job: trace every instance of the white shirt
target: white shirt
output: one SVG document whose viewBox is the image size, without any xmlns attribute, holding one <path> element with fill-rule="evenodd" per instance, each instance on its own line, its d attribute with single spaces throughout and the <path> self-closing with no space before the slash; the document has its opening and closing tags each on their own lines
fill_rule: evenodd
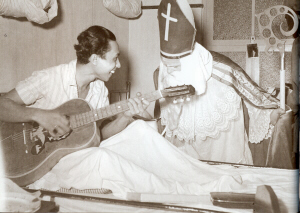
<svg viewBox="0 0 300 213">
<path fill-rule="evenodd" d="M 51 109 L 55 108 L 69 100 L 74 99 L 78 97 L 77 85 L 75 75 L 76 77 L 76 64 L 77 60 L 74 60 L 69 63 L 60 65 L 39 71 L 35 71 L 31 76 L 17 84 L 16 90 L 23 101 L 27 106 L 44 109 Z M 97 109 L 109 105 L 108 95 L 108 91 L 103 81 L 99 80 L 90 83 L 90 88 L 87 97 L 84 99 L 95 109 Z"/>
</svg>

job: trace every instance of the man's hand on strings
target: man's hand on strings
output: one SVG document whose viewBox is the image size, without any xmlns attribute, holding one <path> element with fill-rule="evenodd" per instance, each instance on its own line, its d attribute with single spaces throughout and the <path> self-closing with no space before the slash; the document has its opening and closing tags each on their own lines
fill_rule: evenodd
<svg viewBox="0 0 300 213">
<path fill-rule="evenodd" d="M 124 115 L 128 117 L 132 117 L 133 115 L 137 115 L 144 116 L 146 110 L 150 103 L 146 99 L 142 98 L 141 97 L 141 93 L 137 93 L 137 97 L 128 100 L 128 106 L 130 110 L 125 112 Z"/>
</svg>

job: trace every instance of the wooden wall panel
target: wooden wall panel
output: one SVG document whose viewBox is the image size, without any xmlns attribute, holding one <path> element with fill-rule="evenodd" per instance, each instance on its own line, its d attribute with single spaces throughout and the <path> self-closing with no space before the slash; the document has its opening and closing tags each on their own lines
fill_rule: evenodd
<svg viewBox="0 0 300 213">
<path fill-rule="evenodd" d="M 126 81 L 128 81 L 128 77 L 129 73 L 128 64 L 129 32 L 129 20 L 122 18 L 116 16 L 108 11 L 103 5 L 103 0 L 93 0 L 93 25 L 100 25 L 107 28 L 115 34 L 120 50 L 120 55 L 119 59 L 120 59 L 121 66 L 106 84 L 109 90 L 126 90 Z"/>
<path fill-rule="evenodd" d="M 119 42 L 122 55 L 121 57 L 122 69 L 118 71 L 118 74 L 113 76 L 114 80 L 114 85 L 120 85 L 125 88 L 125 83 L 118 83 L 119 74 L 121 74 L 121 79 L 127 79 L 128 71 L 127 61 L 128 39 L 128 20 L 117 17 L 112 14 L 103 7 L 102 1 L 96 0 L 58 0 L 59 9 L 58 14 L 51 22 L 41 25 L 30 22 L 25 18 L 15 19 L 0 16 L 0 84 L 0 92 L 6 92 L 15 87 L 16 83 L 31 75 L 33 71 L 42 69 L 68 62 L 76 58 L 75 50 L 73 46 L 77 41 L 77 37 L 79 33 L 93 24 L 97 24 L 106 27 L 115 33 Z"/>
<path fill-rule="evenodd" d="M 43 25 L 39 25 L 28 21 L 24 18 L 17 19 L 13 18 L 0 17 L 1 34 L 0 39 L 0 64 L 1 62 L 0 73 L 1 77 L 0 84 L 0 92 L 6 92 L 13 88 L 18 81 L 22 80 L 28 76 L 34 71 L 43 69 L 63 63 L 67 63 L 76 57 L 73 45 L 75 44 L 78 33 L 87 27 L 92 23 L 92 0 L 58 0 L 59 7 L 58 16 L 56 17 L 50 22 Z"/>
<path fill-rule="evenodd" d="M 137 91 L 143 94 L 147 94 L 155 90 L 153 80 L 153 73 L 159 65 L 160 59 L 160 51 L 159 30 L 157 18 L 157 9 L 150 10 L 143 10 L 142 16 L 138 19 L 130 21 L 129 46 L 129 60 L 130 76 L 130 80 L 132 84 L 132 96 L 136 96 Z M 148 108 L 148 112 L 153 115 L 154 102 Z"/>
<path fill-rule="evenodd" d="M 0 85 L 1 89 L 0 92 L 6 92 L 12 88 L 14 86 L 17 79 L 17 74 L 16 65 L 15 61 L 17 60 L 16 55 L 17 57 L 17 48 L 11 48 L 11 46 L 17 47 L 17 45 L 16 26 L 11 24 L 14 21 L 8 19 L 3 21 L 3 17 L 0 17 L 0 65 L 1 63 L 0 70 Z"/>
<path fill-rule="evenodd" d="M 54 52 L 54 56 L 57 62 L 57 64 L 66 63 L 76 58 L 76 54 L 73 46 L 77 42 L 77 38 L 78 34 L 87 28 L 92 25 L 93 19 L 92 13 L 93 11 L 93 0 L 60 0 L 59 9 L 60 7 L 61 12 L 59 16 L 57 21 L 58 23 L 51 29 L 53 38 L 48 38 L 54 43 L 50 44 L 55 47 Z"/>
</svg>

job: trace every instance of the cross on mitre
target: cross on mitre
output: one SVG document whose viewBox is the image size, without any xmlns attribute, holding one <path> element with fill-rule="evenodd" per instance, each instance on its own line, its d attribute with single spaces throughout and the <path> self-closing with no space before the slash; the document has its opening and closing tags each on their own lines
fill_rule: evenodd
<svg viewBox="0 0 300 213">
<path fill-rule="evenodd" d="M 168 3 L 167 12 L 167 14 L 161 13 L 162 17 L 164 17 L 166 19 L 166 23 L 165 32 L 164 40 L 168 41 L 169 33 L 169 25 L 170 21 L 176 22 L 178 21 L 177 19 L 170 16 L 171 12 L 171 5 L 172 4 Z"/>
<path fill-rule="evenodd" d="M 158 13 L 157 15 L 159 23 L 159 29 L 161 54 L 165 57 L 174 57 L 178 58 L 191 53 L 193 49 L 196 31 L 194 21 L 193 13 L 191 8 L 187 0 L 162 0 L 158 8 Z"/>
</svg>

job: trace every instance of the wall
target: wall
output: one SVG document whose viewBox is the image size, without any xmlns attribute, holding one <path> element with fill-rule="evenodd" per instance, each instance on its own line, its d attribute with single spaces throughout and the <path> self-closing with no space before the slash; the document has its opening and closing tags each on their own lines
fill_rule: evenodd
<svg viewBox="0 0 300 213">
<path fill-rule="evenodd" d="M 281 65 L 279 53 L 277 49 L 272 56 L 268 56 L 264 51 L 266 45 L 259 32 L 257 19 L 255 19 L 254 31 L 255 41 L 258 45 L 259 55 L 255 69 L 248 69 L 251 61 L 247 59 L 246 51 L 252 34 L 251 30 L 252 28 L 252 13 L 258 14 L 273 6 L 282 5 L 284 1 L 282 0 L 255 0 L 255 10 L 252 11 L 252 0 L 204 0 L 204 8 L 205 6 L 203 24 L 204 34 L 204 45 L 207 49 L 223 53 L 229 57 L 247 71 L 250 76 L 263 88 L 266 89 L 269 87 L 279 87 L 280 83 L 279 73 Z M 284 67 L 286 71 L 286 82 L 291 84 L 291 50 L 293 39 L 290 37 L 285 37 L 279 34 L 279 24 L 283 23 L 283 29 L 287 31 L 287 27 L 284 16 L 279 16 L 274 19 L 273 28 L 274 33 L 281 39 L 285 40 L 285 56 Z"/>
<path fill-rule="evenodd" d="M 120 87 L 125 88 L 128 74 L 127 58 L 129 22 L 125 19 L 118 18 L 105 9 L 100 0 L 58 0 L 59 7 L 58 16 L 54 18 L 51 22 L 41 25 L 30 22 L 25 18 L 0 17 L 0 86 L 0 92 L 6 92 L 14 88 L 17 82 L 30 75 L 33 71 L 38 70 L 68 62 L 76 58 L 75 51 L 73 45 L 77 42 L 76 38 L 79 33 L 90 26 L 95 24 L 104 26 L 114 32 L 119 42 L 121 53 L 120 59 L 122 67 L 118 72 L 119 78 L 113 77 L 108 84 L 108 88 L 113 89 Z"/>
<path fill-rule="evenodd" d="M 130 76 L 131 86 L 131 95 L 132 97 L 136 96 L 137 91 L 143 94 L 149 93 L 155 90 L 153 80 L 153 73 L 155 69 L 159 66 L 160 57 L 159 36 L 157 18 L 157 8 L 152 10 L 143 10 L 143 14 L 140 18 L 135 20 L 131 20 L 129 24 L 129 53 L 128 51 L 129 61 Z M 152 103 L 150 107 L 149 106 L 148 111 L 151 115 L 153 112 L 154 104 Z"/>
</svg>

